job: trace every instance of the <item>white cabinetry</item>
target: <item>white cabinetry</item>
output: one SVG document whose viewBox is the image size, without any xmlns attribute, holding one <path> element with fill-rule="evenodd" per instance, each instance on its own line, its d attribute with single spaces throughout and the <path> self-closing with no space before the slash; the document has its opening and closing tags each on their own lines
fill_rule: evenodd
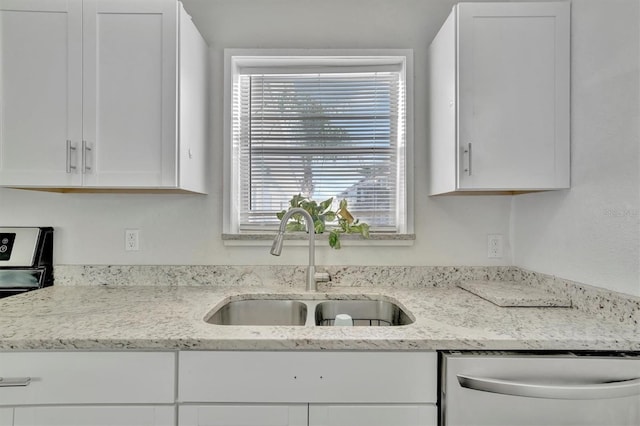
<svg viewBox="0 0 640 426">
<path fill-rule="evenodd" d="M 13 424 L 13 409 L 9 408 L 0 408 L 0 426 L 12 426 Z"/>
<path fill-rule="evenodd" d="M 307 426 L 307 404 L 287 405 L 259 405 L 241 404 L 239 405 L 188 405 L 180 407 L 179 420 L 178 425 L 183 426 Z"/>
<path fill-rule="evenodd" d="M 179 352 L 179 424 L 185 426 L 216 425 L 340 425 L 433 426 L 437 424 L 437 362 L 435 353 L 414 352 Z"/>
<path fill-rule="evenodd" d="M 389 405 L 354 405 L 350 404 L 330 405 L 309 405 L 309 426 L 411 426 L 436 425 L 437 409 L 435 405 L 403 405 L 399 404 Z"/>
<path fill-rule="evenodd" d="M 35 185 L 76 186 L 82 184 L 82 176 L 70 168 L 74 166 L 78 155 L 77 144 L 82 138 L 82 2 L 78 0 L 0 0 L 0 185 Z"/>
<path fill-rule="evenodd" d="M 152 353 L 130 352 L 9 352 L 0 354 L 0 375 L 5 383 L 13 382 L 19 386 L 0 386 L 0 425 L 84 426 L 151 425 L 175 425 L 175 354 L 160 352 Z"/>
<path fill-rule="evenodd" d="M 180 3 L 171 0 L 0 0 L 0 29 L 2 69 L 0 76 L 0 186 L 51 188 L 166 189 L 205 192 L 206 94 L 206 45 Z"/>
<path fill-rule="evenodd" d="M 47 406 L 45 407 L 17 407 L 15 411 L 13 426 L 132 426 L 175 426 L 175 407 L 133 406 L 79 406 L 75 407 L 61 406 Z"/>
<path fill-rule="evenodd" d="M 570 31 L 570 3 L 460 3 L 455 7 L 430 46 L 430 195 L 464 191 L 529 191 L 568 188 L 570 176 L 570 117 L 569 113 Z"/>
</svg>

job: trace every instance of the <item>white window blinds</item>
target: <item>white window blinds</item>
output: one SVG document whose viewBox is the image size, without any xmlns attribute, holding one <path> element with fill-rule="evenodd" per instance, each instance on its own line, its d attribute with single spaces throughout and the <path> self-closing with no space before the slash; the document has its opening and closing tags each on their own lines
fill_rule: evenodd
<svg viewBox="0 0 640 426">
<path fill-rule="evenodd" d="M 404 181 L 405 107 L 403 75 L 401 71 L 264 73 L 239 73 L 234 90 L 233 127 L 234 152 L 237 163 L 237 194 L 238 220 L 240 232 L 272 228 L 277 225 L 276 212 L 286 209 L 292 196 L 301 193 L 319 202 L 333 196 L 336 204 L 343 198 L 348 200 L 351 212 L 360 220 L 368 223 L 374 231 L 399 232 L 404 220 L 405 188 Z"/>
</svg>

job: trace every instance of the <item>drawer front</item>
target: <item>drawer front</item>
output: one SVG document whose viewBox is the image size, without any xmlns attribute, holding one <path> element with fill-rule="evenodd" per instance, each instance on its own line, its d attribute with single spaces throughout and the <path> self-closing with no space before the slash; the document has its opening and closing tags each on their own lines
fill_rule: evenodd
<svg viewBox="0 0 640 426">
<path fill-rule="evenodd" d="M 175 391 L 175 352 L 36 352 L 22 353 L 6 352 L 0 354 L 0 376 L 6 382 L 19 382 L 24 379 L 30 379 L 27 386 L 0 386 L 0 405 L 47 404 L 124 403 L 173 403 Z"/>
<path fill-rule="evenodd" d="M 0 408 L 0 426 L 13 426 L 13 409 L 11 408 Z"/>
<path fill-rule="evenodd" d="M 309 405 L 309 426 L 347 425 L 352 426 L 437 426 L 437 408 L 435 404 L 416 405 L 396 404 L 362 405 L 345 404 L 329 405 Z"/>
<path fill-rule="evenodd" d="M 304 402 L 337 403 L 343 402 L 362 403 L 435 403 L 437 398 L 437 357 L 436 352 L 208 352 L 179 352 L 179 384 L 178 399 L 183 402 Z"/>
<path fill-rule="evenodd" d="M 13 426 L 131 426 L 175 426 L 175 406 L 128 406 L 63 406 L 19 407 L 15 408 L 15 416 Z"/>
<path fill-rule="evenodd" d="M 233 404 L 235 405 L 189 405 L 179 407 L 178 425 L 183 426 L 308 426 L 308 413 L 307 404 L 287 405 L 278 405 L 272 404 L 266 405 Z"/>
</svg>

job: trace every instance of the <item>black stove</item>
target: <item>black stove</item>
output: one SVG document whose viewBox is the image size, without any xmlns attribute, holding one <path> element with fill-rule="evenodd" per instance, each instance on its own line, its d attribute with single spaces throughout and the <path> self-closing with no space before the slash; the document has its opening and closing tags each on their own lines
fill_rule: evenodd
<svg viewBox="0 0 640 426">
<path fill-rule="evenodd" d="M 53 227 L 0 227 L 0 298 L 10 296 L 53 285 Z"/>
</svg>

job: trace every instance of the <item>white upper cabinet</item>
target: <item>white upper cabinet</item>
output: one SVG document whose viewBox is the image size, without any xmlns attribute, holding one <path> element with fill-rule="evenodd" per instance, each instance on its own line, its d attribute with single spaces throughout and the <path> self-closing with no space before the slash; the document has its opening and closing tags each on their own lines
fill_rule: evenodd
<svg viewBox="0 0 640 426">
<path fill-rule="evenodd" d="M 172 0 L 69 0 L 15 1 L 0 0 L 2 51 L 3 68 L 0 79 L 4 107 L 0 112 L 0 185 L 17 187 L 186 190 L 205 193 L 206 95 L 206 66 L 207 46 L 179 2 Z M 39 15 L 51 5 L 59 4 L 59 10 Z M 190 132 L 180 130 L 182 125 L 190 127 Z"/>
<path fill-rule="evenodd" d="M 430 46 L 430 195 L 468 191 L 530 191 L 568 188 L 570 177 L 570 117 L 569 113 L 570 77 L 570 7 L 568 3 L 463 3 L 457 4 Z"/>
<path fill-rule="evenodd" d="M 82 138 L 82 0 L 0 0 L 0 185 L 31 185 L 77 186 L 83 182 L 78 170 L 74 170 L 79 152 L 78 143 Z"/>
<path fill-rule="evenodd" d="M 125 187 L 134 183 L 138 186 L 173 186 L 176 180 L 176 138 L 177 94 L 176 89 L 177 37 L 176 2 L 168 0 L 142 1 L 84 0 L 84 38 L 83 53 L 84 89 L 83 94 L 85 185 L 100 187 Z"/>
</svg>

